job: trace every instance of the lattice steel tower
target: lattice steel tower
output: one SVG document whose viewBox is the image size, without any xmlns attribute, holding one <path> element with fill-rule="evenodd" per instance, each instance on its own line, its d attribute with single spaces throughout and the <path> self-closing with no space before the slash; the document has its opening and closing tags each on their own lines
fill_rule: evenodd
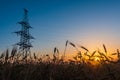
<svg viewBox="0 0 120 80">
<path fill-rule="evenodd" d="M 29 32 L 29 29 L 32 28 L 29 23 L 28 16 L 28 10 L 24 9 L 24 16 L 22 21 L 18 22 L 21 26 L 21 30 L 16 32 L 15 33 L 20 36 L 20 42 L 19 42 L 15 44 L 19 46 L 19 53 L 23 55 L 23 56 L 30 55 L 31 55 L 31 53 L 30 48 L 33 47 L 30 41 L 32 39 L 34 39 L 34 36 L 33 38 Z"/>
</svg>

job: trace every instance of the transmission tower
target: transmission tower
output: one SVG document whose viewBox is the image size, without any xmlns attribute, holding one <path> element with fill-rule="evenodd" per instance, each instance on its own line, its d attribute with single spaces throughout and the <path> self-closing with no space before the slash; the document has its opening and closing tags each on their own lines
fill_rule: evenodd
<svg viewBox="0 0 120 80">
<path fill-rule="evenodd" d="M 28 16 L 28 10 L 26 9 L 24 9 L 24 13 L 23 20 L 19 22 L 18 22 L 21 26 L 21 30 L 20 31 L 16 31 L 15 33 L 20 36 L 20 42 L 19 42 L 15 44 L 19 46 L 19 53 L 22 55 L 27 57 L 27 55 L 30 55 L 31 57 L 31 53 L 30 48 L 33 47 L 30 41 L 32 39 L 34 39 L 34 37 L 32 37 L 29 31 L 30 28 L 32 28 L 29 23 Z"/>
</svg>

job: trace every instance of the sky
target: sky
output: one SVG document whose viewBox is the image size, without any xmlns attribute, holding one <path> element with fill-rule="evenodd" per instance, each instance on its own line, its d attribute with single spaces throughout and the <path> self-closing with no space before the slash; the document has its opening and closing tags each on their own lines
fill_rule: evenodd
<svg viewBox="0 0 120 80">
<path fill-rule="evenodd" d="M 77 45 L 82 45 L 86 47 L 91 50 L 97 49 L 102 47 L 102 44 L 105 44 L 108 49 L 112 50 L 116 50 L 116 48 L 120 49 L 120 4 L 119 6 L 120 2 L 119 0 L 0 0 L 0 52 L 2 52 L 8 48 L 11 49 L 13 44 L 14 44 L 18 42 L 20 37 L 13 33 L 13 32 L 18 31 L 21 29 L 21 25 L 17 24 L 17 22 L 21 21 L 23 17 L 23 8 L 26 8 L 29 12 L 28 14 L 29 18 L 29 22 L 32 27 L 34 27 L 30 30 L 31 34 L 35 37 L 35 40 L 32 40 L 32 45 L 34 46 L 32 49 L 33 52 L 45 53 L 45 54 L 50 52 L 51 54 L 53 51 L 54 47 L 56 47 L 60 49 L 61 53 L 63 52 L 66 40 L 68 40 L 76 44 Z M 68 50 L 69 52 L 72 48 L 73 50 L 75 49 L 69 46 Z"/>
</svg>

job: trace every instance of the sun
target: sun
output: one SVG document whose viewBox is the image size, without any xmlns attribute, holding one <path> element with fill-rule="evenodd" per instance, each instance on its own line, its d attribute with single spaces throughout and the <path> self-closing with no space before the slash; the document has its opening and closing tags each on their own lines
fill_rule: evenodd
<svg viewBox="0 0 120 80">
<path fill-rule="evenodd" d="M 94 57 L 94 61 L 98 61 L 96 62 L 100 61 L 100 58 L 96 57 Z"/>
</svg>

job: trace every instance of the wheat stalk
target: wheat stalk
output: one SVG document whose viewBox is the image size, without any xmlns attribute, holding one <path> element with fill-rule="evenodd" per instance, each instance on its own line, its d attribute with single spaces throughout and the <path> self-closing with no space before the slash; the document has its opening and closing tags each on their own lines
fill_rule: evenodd
<svg viewBox="0 0 120 80">
<path fill-rule="evenodd" d="M 65 59 L 65 54 L 68 43 L 68 40 L 67 40 L 65 46 L 64 53 L 64 57 Z"/>
<path fill-rule="evenodd" d="M 5 61 L 6 63 L 9 57 L 9 50 L 7 48 L 5 57 Z"/>
<path fill-rule="evenodd" d="M 103 47 L 106 54 L 107 54 L 107 50 L 105 45 L 103 43 Z"/>
<path fill-rule="evenodd" d="M 88 52 L 89 52 L 89 50 L 83 46 L 80 46 L 80 47 Z"/>
</svg>

